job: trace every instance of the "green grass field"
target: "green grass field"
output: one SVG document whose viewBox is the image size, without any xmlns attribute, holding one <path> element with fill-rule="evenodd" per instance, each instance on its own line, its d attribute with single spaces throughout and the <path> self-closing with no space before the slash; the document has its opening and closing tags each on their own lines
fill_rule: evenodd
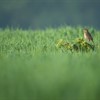
<svg viewBox="0 0 100 100">
<path fill-rule="evenodd" d="M 4 29 L 0 29 L 0 100 L 99 100 L 100 98 L 100 31 L 89 27 L 89 31 L 91 32 L 94 39 L 95 44 L 95 48 L 94 51 L 84 52 L 80 51 L 76 52 L 76 51 L 72 52 L 68 50 L 65 51 L 60 48 L 56 48 L 56 44 L 59 39 L 62 39 L 66 41 L 71 43 L 72 42 L 77 38 L 82 38 L 83 36 L 82 31 L 82 27 L 75 27 L 63 26 L 65 27 L 60 27 L 55 29 L 49 28 L 48 28 L 44 30 L 32 30 L 12 29 L 8 28 Z"/>
</svg>

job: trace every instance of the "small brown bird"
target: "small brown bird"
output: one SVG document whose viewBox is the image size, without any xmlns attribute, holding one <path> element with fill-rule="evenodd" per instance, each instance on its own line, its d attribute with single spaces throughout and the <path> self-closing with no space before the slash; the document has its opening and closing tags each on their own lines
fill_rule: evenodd
<svg viewBox="0 0 100 100">
<path fill-rule="evenodd" d="M 84 37 L 86 40 L 91 41 L 94 43 L 93 40 L 93 38 L 89 32 L 88 29 L 84 28 L 86 29 L 83 29 Z"/>
</svg>

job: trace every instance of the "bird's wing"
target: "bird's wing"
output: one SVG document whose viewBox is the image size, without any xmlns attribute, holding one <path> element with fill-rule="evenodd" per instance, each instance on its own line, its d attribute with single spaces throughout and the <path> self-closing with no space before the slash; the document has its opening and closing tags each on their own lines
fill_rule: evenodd
<svg viewBox="0 0 100 100">
<path fill-rule="evenodd" d="M 93 39 L 90 33 L 88 33 L 89 36 L 92 41 Z"/>
</svg>

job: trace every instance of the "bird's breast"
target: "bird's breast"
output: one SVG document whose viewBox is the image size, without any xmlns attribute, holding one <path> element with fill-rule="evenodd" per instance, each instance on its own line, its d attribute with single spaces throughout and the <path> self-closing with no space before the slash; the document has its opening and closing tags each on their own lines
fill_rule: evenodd
<svg viewBox="0 0 100 100">
<path fill-rule="evenodd" d="M 87 35 L 88 34 L 84 33 L 84 38 L 87 39 Z"/>
</svg>

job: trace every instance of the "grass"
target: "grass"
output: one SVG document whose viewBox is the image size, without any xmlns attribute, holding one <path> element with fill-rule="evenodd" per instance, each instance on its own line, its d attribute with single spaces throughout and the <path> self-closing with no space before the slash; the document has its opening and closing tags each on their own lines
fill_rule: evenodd
<svg viewBox="0 0 100 100">
<path fill-rule="evenodd" d="M 62 39 L 66 41 L 71 43 L 74 39 L 83 37 L 82 31 L 82 27 L 72 27 L 66 26 L 68 27 L 62 27 L 55 29 L 50 28 L 43 30 L 32 30 L 12 29 L 8 28 L 4 29 L 0 29 L 0 100 L 99 100 L 100 96 L 100 77 L 99 79 L 100 73 L 100 31 L 89 27 L 89 30 L 94 38 L 95 45 L 95 49 L 94 51 L 86 52 L 80 52 L 82 51 L 76 52 L 64 51 L 60 48 L 56 48 L 56 44 L 59 39 Z"/>
</svg>

